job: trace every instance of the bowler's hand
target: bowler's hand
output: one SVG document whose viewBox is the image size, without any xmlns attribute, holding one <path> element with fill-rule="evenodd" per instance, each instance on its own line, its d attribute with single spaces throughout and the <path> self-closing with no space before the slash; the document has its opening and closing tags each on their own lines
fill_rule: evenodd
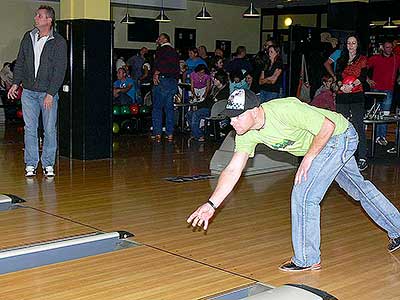
<svg viewBox="0 0 400 300">
<path fill-rule="evenodd" d="M 351 93 L 351 92 L 353 88 L 353 86 L 349 84 L 343 84 L 340 89 L 342 91 L 345 93 Z"/>
<path fill-rule="evenodd" d="M 17 84 L 13 84 L 9 90 L 7 96 L 10 99 L 16 99 L 18 96 L 18 91 L 17 93 L 18 87 L 18 85 Z"/>
<path fill-rule="evenodd" d="M 44 109 L 49 110 L 50 110 L 53 104 L 53 96 L 52 96 L 48 94 L 47 93 L 44 99 Z"/>
<path fill-rule="evenodd" d="M 198 226 L 200 227 L 203 225 L 204 230 L 207 230 L 209 222 L 209 221 L 216 211 L 214 209 L 210 204 L 206 203 L 201 206 L 193 213 L 190 216 L 187 220 L 188 224 L 189 222 L 194 227 Z"/>
<path fill-rule="evenodd" d="M 310 169 L 313 160 L 314 159 L 307 156 L 304 156 L 304 157 L 296 173 L 295 180 L 295 185 L 299 184 L 301 183 L 303 178 L 304 178 L 304 182 L 307 181 L 308 170 Z"/>
</svg>

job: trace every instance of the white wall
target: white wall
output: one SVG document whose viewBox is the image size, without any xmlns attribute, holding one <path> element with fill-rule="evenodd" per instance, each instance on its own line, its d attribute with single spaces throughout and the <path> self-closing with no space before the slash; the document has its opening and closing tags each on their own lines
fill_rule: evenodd
<svg viewBox="0 0 400 300">
<path fill-rule="evenodd" d="M 160 32 L 166 32 L 173 40 L 175 27 L 182 28 L 191 28 L 196 29 L 197 45 L 205 45 L 209 51 L 215 50 L 215 40 L 228 40 L 232 41 L 232 51 L 235 51 L 236 47 L 240 45 L 245 45 L 249 53 L 256 53 L 259 49 L 260 19 L 248 19 L 242 18 L 242 13 L 248 7 L 210 3 L 206 3 L 207 9 L 214 19 L 208 21 L 199 21 L 194 18 L 200 10 L 202 3 L 195 1 L 187 1 L 187 11 L 166 11 L 167 16 L 172 20 L 170 23 L 164 23 L 160 24 Z M 156 44 L 150 43 L 127 42 L 127 25 L 119 23 L 127 10 L 122 7 L 112 7 L 111 16 L 115 22 L 115 48 L 138 48 L 145 46 L 154 49 Z M 160 11 L 144 9 L 129 9 L 130 16 L 154 18 L 159 14 Z"/>
<path fill-rule="evenodd" d="M 207 3 L 207 8 L 214 19 L 210 21 L 201 21 L 195 20 L 195 15 L 201 10 L 201 2 L 187 1 L 188 10 L 184 11 L 180 10 L 166 12 L 172 22 L 160 25 L 160 32 L 167 32 L 173 39 L 175 27 L 196 29 L 197 41 L 197 45 L 205 44 L 209 51 L 213 51 L 215 47 L 215 40 L 232 40 L 232 51 L 234 51 L 238 45 L 245 45 L 250 53 L 254 53 L 258 51 L 259 47 L 259 41 L 260 19 L 244 19 L 241 15 L 246 8 L 242 6 L 235 6 L 211 3 Z M 16 58 L 22 36 L 27 31 L 33 27 L 33 19 L 35 10 L 42 4 L 51 5 L 55 10 L 57 18 L 59 15 L 59 3 L 46 1 L 19 0 L 0 0 L 0 64 L 7 61 L 11 61 Z M 125 12 L 125 8 L 112 6 L 111 9 L 111 17 L 115 22 L 115 48 L 139 48 L 144 45 L 154 50 L 155 43 L 140 43 L 127 41 L 127 26 L 119 23 Z M 147 9 L 129 9 L 131 16 L 154 18 L 158 15 L 159 11 Z"/>
<path fill-rule="evenodd" d="M 33 28 L 33 20 L 36 9 L 41 5 L 50 5 L 55 9 L 56 17 L 59 16 L 59 3 L 42 1 L 22 0 L 0 0 L 0 65 L 7 61 L 11 61 L 16 58 L 22 37 L 25 32 Z"/>
</svg>

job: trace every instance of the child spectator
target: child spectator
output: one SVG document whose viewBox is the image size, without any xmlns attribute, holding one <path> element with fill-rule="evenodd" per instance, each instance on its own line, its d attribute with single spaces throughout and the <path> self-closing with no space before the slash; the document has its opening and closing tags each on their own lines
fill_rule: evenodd
<svg viewBox="0 0 400 300">
<path fill-rule="evenodd" d="M 195 71 L 195 69 L 198 65 L 202 64 L 206 65 L 206 63 L 200 56 L 199 58 L 198 49 L 194 47 L 188 50 L 188 53 L 189 57 L 185 62 L 187 69 L 183 74 L 183 82 L 187 82 L 187 79 L 190 79 L 190 74 Z"/>
<path fill-rule="evenodd" d="M 333 87 L 332 85 L 334 81 L 334 79 L 335 78 L 324 75 L 322 79 L 322 83 L 321 87 L 317 90 L 311 103 L 311 105 L 321 108 L 328 109 L 332 111 L 336 111 L 335 99 L 335 95 L 332 88 Z"/>
<path fill-rule="evenodd" d="M 187 112 L 186 117 L 191 129 L 192 135 L 194 139 L 200 142 L 205 142 L 204 131 L 203 126 L 201 126 L 203 120 L 210 116 L 211 109 L 215 102 L 221 100 L 228 99 L 229 95 L 228 78 L 227 74 L 223 71 L 220 71 L 215 74 L 214 79 L 214 84 L 210 92 L 204 101 L 199 103 L 197 106 L 197 110 Z"/>
<path fill-rule="evenodd" d="M 204 100 L 208 95 L 210 91 L 211 85 L 211 77 L 208 73 L 208 70 L 206 66 L 207 65 L 201 64 L 196 67 L 194 72 L 192 72 L 190 76 L 191 80 L 191 92 L 193 97 L 193 101 L 196 102 L 200 102 Z"/>
<path fill-rule="evenodd" d="M 230 93 L 231 93 L 236 90 L 241 89 L 249 89 L 249 85 L 247 81 L 246 82 L 245 74 L 248 72 L 244 69 L 238 72 L 234 72 L 230 73 L 230 82 L 229 87 Z"/>
</svg>

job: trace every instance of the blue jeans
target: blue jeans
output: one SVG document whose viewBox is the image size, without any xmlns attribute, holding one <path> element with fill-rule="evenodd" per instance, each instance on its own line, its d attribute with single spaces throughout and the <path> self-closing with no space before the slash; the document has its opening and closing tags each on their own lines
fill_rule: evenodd
<svg viewBox="0 0 400 300">
<path fill-rule="evenodd" d="M 292 213 L 292 240 L 294 251 L 293 261 L 296 265 L 304 267 L 320 262 L 320 202 L 334 179 L 354 200 L 359 201 L 368 215 L 382 228 L 387 231 L 390 238 L 396 238 L 400 236 L 400 215 L 396 207 L 369 181 L 364 179 L 359 170 L 355 159 L 353 155 L 357 148 L 358 136 L 353 126 L 349 123 L 349 128 L 343 134 L 331 137 L 326 145 L 313 161 L 308 173 L 308 180 L 293 187 L 291 205 Z"/>
<path fill-rule="evenodd" d="M 25 165 L 30 166 L 37 167 L 39 160 L 38 137 L 38 125 L 40 113 L 42 111 L 42 117 L 44 133 L 43 150 L 41 160 L 42 168 L 49 166 L 54 166 L 57 147 L 57 132 L 56 128 L 57 124 L 58 94 L 54 96 L 52 108 L 48 109 L 44 109 L 43 103 L 47 92 L 37 92 L 25 89 L 23 89 L 21 100 L 22 105 L 23 117 L 25 124 L 25 128 L 24 140 L 25 146 L 24 155 Z"/>
<path fill-rule="evenodd" d="M 385 112 L 390 112 L 391 108 L 392 101 L 393 97 L 393 91 L 387 90 L 377 90 L 375 89 L 371 91 L 382 92 L 388 93 L 387 94 L 387 96 L 381 101 L 383 102 L 379 102 L 381 110 Z M 387 124 L 378 124 L 377 127 L 377 131 L 376 136 L 379 137 L 386 137 L 387 129 Z"/>
<path fill-rule="evenodd" d="M 277 92 L 272 92 L 261 90 L 260 91 L 260 103 L 264 103 L 274 99 L 279 98 L 279 93 Z"/>
<path fill-rule="evenodd" d="M 162 131 L 163 109 L 166 116 L 166 135 L 172 135 L 174 130 L 174 105 L 173 107 L 174 96 L 177 92 L 177 83 L 176 79 L 172 78 L 160 78 L 160 84 L 153 86 L 153 100 L 152 115 L 153 135 L 161 135 Z"/>
<path fill-rule="evenodd" d="M 210 116 L 210 109 L 206 108 L 201 108 L 195 111 L 188 111 L 186 115 L 186 118 L 189 124 L 190 124 L 192 135 L 197 139 L 201 137 L 204 137 L 204 132 L 200 127 L 200 123 L 201 119 L 204 119 Z"/>
</svg>

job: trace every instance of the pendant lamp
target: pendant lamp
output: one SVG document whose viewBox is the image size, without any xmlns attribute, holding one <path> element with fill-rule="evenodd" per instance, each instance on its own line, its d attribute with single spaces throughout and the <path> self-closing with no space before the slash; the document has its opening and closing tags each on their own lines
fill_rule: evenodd
<svg viewBox="0 0 400 300">
<path fill-rule="evenodd" d="M 397 27 L 396 23 L 395 25 L 394 23 L 391 19 L 391 17 L 389 17 L 387 22 L 385 22 L 385 25 L 384 23 L 383 28 L 388 29 L 398 28 Z"/>
<path fill-rule="evenodd" d="M 201 11 L 196 15 L 196 19 L 199 20 L 211 20 L 212 18 L 212 17 L 207 10 L 205 4 L 205 0 L 203 0 L 203 3 Z"/>
<path fill-rule="evenodd" d="M 155 20 L 156 21 L 161 23 L 165 23 L 170 22 L 172 21 L 166 16 L 164 9 L 163 0 L 161 2 L 161 6 L 160 13 Z"/>
<path fill-rule="evenodd" d="M 122 20 L 121 19 L 120 23 L 125 24 L 135 24 L 134 18 L 129 15 L 128 10 L 128 0 L 126 2 L 126 13 Z"/>
<path fill-rule="evenodd" d="M 251 0 L 250 5 L 245 11 L 243 14 L 243 17 L 248 18 L 256 18 L 260 17 L 260 16 L 259 12 L 256 9 L 253 4 L 253 0 L 252 2 Z"/>
</svg>

